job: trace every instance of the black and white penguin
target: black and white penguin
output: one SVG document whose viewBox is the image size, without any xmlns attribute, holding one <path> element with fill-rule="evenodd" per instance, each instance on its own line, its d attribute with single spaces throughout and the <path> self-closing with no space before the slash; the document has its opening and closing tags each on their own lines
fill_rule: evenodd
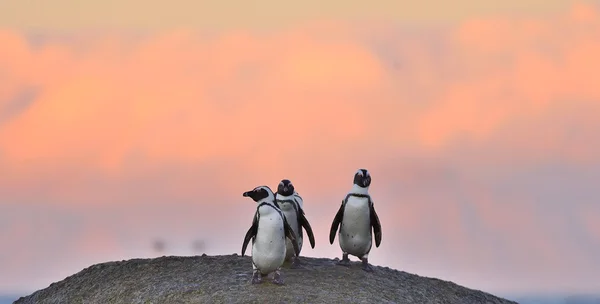
<svg viewBox="0 0 600 304">
<path fill-rule="evenodd" d="M 286 220 L 285 216 L 275 202 L 275 196 L 271 189 L 267 186 L 260 186 L 243 193 L 243 197 L 249 197 L 257 202 L 257 206 L 252 225 L 247 232 L 244 239 L 241 254 L 244 256 L 248 243 L 252 238 L 252 259 L 253 267 L 252 284 L 257 284 L 262 282 L 262 277 L 274 272 L 272 283 L 280 285 L 284 284 L 284 280 L 281 276 L 280 269 L 285 259 L 286 251 L 286 237 L 290 239 L 295 253 L 298 254 L 299 250 L 295 233 Z"/>
<path fill-rule="evenodd" d="M 279 184 L 277 188 L 276 198 L 276 202 L 285 215 L 287 221 L 294 231 L 297 238 L 299 250 L 302 251 L 303 241 L 303 228 L 305 229 L 312 248 L 314 249 L 315 243 L 313 232 L 309 223 L 305 216 L 305 213 L 303 209 L 303 201 L 291 181 L 287 179 L 283 179 Z M 291 240 L 287 238 L 286 245 L 286 261 L 290 261 L 293 257 L 292 268 L 296 268 L 300 266 L 299 255 L 295 255 L 293 245 Z"/>
<path fill-rule="evenodd" d="M 348 256 L 349 254 L 357 257 L 362 260 L 363 270 L 371 273 L 373 269 L 368 262 L 368 256 L 372 247 L 372 239 L 374 233 L 375 244 L 377 248 L 381 244 L 382 232 L 380 222 L 377 214 L 374 208 L 374 204 L 368 192 L 369 187 L 371 183 L 371 177 L 369 173 L 366 169 L 359 169 L 354 176 L 354 180 L 353 187 L 342 202 L 340 207 L 332 223 L 330 231 L 330 242 L 332 245 L 339 225 L 339 243 L 343 253 L 342 260 L 337 264 L 349 267 L 350 263 Z"/>
</svg>

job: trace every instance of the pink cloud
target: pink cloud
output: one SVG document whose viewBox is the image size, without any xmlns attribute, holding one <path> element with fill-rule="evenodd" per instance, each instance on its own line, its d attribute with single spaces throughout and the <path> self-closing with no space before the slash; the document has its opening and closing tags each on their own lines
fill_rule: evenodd
<svg viewBox="0 0 600 304">
<path fill-rule="evenodd" d="M 386 230 L 385 244 L 375 262 L 449 278 L 459 271 L 474 284 L 493 272 L 502 272 L 500 285 L 509 287 L 516 272 L 540 273 L 518 283 L 538 287 L 571 285 L 552 276 L 556 269 L 569 273 L 569 278 L 591 276 L 581 264 L 591 258 L 585 251 L 566 247 L 567 237 L 547 234 L 556 224 L 575 234 L 567 221 L 554 224 L 543 218 L 557 213 L 535 197 L 551 191 L 541 186 L 524 190 L 518 184 L 529 172 L 555 166 L 598 170 L 600 90 L 593 80 L 600 79 L 600 25 L 597 7 L 575 4 L 570 12 L 542 18 L 501 16 L 471 20 L 436 32 L 398 33 L 393 26 L 356 28 L 343 23 L 319 23 L 267 34 L 239 31 L 210 36 L 184 30 L 132 38 L 128 35 L 108 34 L 89 38 L 74 36 L 68 41 L 51 38 L 33 47 L 26 34 L 0 30 L 0 171 L 0 192 L 4 208 L 27 208 L 39 205 L 87 217 L 80 234 L 63 240 L 59 214 L 51 214 L 55 221 L 29 220 L 8 223 L 1 240 L 15 248 L 37 248 L 24 254 L 9 254 L 0 265 L 23 265 L 31 260 L 39 260 L 45 248 L 55 248 L 49 255 L 59 260 L 76 253 L 89 260 L 142 253 L 127 241 L 158 234 L 157 218 L 165 230 L 184 239 L 195 236 L 185 231 L 209 229 L 227 217 L 236 221 L 210 250 L 239 250 L 238 236 L 254 206 L 240 194 L 261 183 L 274 187 L 281 178 L 292 178 L 307 201 L 320 246 L 308 254 L 335 255 L 338 247 L 327 245 L 326 231 L 357 167 L 371 168 L 374 178 L 373 192 Z M 585 231 L 598 240 L 593 208 L 580 214 Z M 24 91 L 35 88 L 31 103 L 14 111 L 7 111 Z M 38 223 L 57 244 L 34 243 Z M 411 265 L 402 265 L 389 252 L 397 249 Z M 584 184 L 590 180 L 575 174 L 569 185 Z M 91 215 L 89 209 L 115 213 L 114 217 Z M 134 207 L 163 209 L 140 215 Z M 505 185 L 515 193 L 495 192 L 496 185 Z M 586 208 L 581 202 L 564 208 Z M 166 212 L 170 207 L 186 210 Z"/>
</svg>

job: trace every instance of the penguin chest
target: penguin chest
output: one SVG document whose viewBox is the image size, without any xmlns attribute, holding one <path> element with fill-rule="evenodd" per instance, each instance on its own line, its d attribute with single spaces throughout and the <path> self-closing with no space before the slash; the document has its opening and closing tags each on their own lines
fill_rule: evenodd
<svg viewBox="0 0 600 304">
<path fill-rule="evenodd" d="M 296 212 L 294 208 L 288 203 L 284 203 L 286 204 L 282 204 L 281 208 L 285 216 L 288 223 L 294 232 L 296 236 L 299 248 L 301 250 L 303 242 L 302 235 L 300 229 L 302 229 L 299 224 Z M 286 259 L 289 259 L 295 255 L 294 250 L 291 239 L 286 238 Z"/>
<path fill-rule="evenodd" d="M 258 230 L 252 249 L 252 259 L 254 264 L 264 273 L 269 273 L 280 267 L 284 260 L 286 248 L 283 221 L 282 217 L 276 212 L 270 212 L 267 214 L 261 214 L 258 225 Z"/>
<path fill-rule="evenodd" d="M 369 251 L 371 246 L 371 230 L 368 200 L 365 198 L 357 198 L 351 197 L 346 204 L 339 234 L 340 245 L 343 251 L 355 255 L 361 256 Z"/>
</svg>

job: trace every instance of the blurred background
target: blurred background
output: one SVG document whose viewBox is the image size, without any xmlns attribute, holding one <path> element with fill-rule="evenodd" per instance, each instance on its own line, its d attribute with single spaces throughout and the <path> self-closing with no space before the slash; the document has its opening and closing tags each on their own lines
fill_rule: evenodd
<svg viewBox="0 0 600 304">
<path fill-rule="evenodd" d="M 383 228 L 383 243 L 370 254 L 371 263 L 452 282 L 529 303 L 560 303 L 569 295 L 600 294 L 600 157 L 600 2 L 559 0 L 451 1 L 307 1 L 291 4 L 273 0 L 202 2 L 188 0 L 156 1 L 28 1 L 4 0 L 0 4 L 0 292 L 10 301 L 65 278 L 96 262 L 171 255 L 238 254 L 256 205 L 241 194 L 261 184 L 275 189 L 280 179 L 289 178 L 304 199 L 305 212 L 316 234 L 316 249 L 305 246 L 303 256 L 340 258 L 337 241 L 331 246 L 327 239 L 329 226 L 359 167 L 369 169 L 373 179 L 371 191 Z"/>
</svg>

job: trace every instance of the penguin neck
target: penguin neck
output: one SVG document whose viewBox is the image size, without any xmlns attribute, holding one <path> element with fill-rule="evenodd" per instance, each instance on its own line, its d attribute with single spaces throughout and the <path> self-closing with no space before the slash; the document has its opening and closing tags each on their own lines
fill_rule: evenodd
<svg viewBox="0 0 600 304">
<path fill-rule="evenodd" d="M 259 205 L 263 203 L 272 204 L 274 205 L 275 200 L 275 196 L 271 194 L 265 198 L 261 199 L 257 202 L 257 205 Z"/>
<path fill-rule="evenodd" d="M 270 201 L 265 199 L 260 201 L 259 201 L 257 205 L 257 209 L 260 213 L 261 207 L 266 206 L 268 206 L 276 210 L 280 210 L 280 208 L 278 204 L 274 201 Z"/>
<path fill-rule="evenodd" d="M 278 193 L 276 196 L 276 199 L 279 200 L 293 200 L 294 196 L 295 195 L 283 195 Z"/>
<path fill-rule="evenodd" d="M 368 195 L 368 193 L 369 187 L 364 188 L 362 187 L 357 186 L 359 185 L 354 184 L 351 189 L 350 192 L 350 193 L 359 194 Z"/>
</svg>

